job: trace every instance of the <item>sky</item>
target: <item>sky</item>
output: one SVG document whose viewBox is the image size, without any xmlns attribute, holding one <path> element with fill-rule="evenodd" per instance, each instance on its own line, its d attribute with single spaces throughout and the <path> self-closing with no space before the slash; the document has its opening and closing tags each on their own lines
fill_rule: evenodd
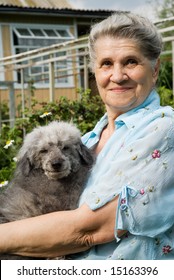
<svg viewBox="0 0 174 280">
<path fill-rule="evenodd" d="M 130 11 L 146 16 L 150 19 L 155 21 L 157 18 L 155 13 L 155 9 L 158 7 L 159 9 L 159 3 L 163 1 L 161 0 L 68 0 L 69 3 L 75 8 L 79 9 L 98 10 L 98 9 L 105 10 L 121 10 Z"/>
</svg>

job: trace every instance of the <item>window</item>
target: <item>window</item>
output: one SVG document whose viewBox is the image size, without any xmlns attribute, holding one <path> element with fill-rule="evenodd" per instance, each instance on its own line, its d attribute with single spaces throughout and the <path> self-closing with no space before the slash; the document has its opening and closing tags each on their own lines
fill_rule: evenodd
<svg viewBox="0 0 174 280">
<path fill-rule="evenodd" d="M 19 28 L 15 27 L 14 29 L 13 27 L 13 31 L 19 39 L 25 39 L 30 38 L 37 39 L 38 37 L 42 39 L 45 38 L 50 38 L 58 40 L 58 41 L 62 39 L 66 40 L 70 40 L 74 38 L 74 36 L 70 33 L 69 28 L 55 29 L 57 28 L 40 28 L 42 29 L 34 28 Z"/>
<path fill-rule="evenodd" d="M 50 46 L 50 45 L 68 41 L 74 39 L 73 35 L 70 31 L 70 27 L 66 26 L 62 26 L 58 28 L 55 26 L 43 27 L 41 28 L 37 26 L 31 27 L 31 24 L 30 27 L 26 26 L 22 27 L 16 26 L 12 28 L 13 40 L 14 53 L 16 54 L 32 50 L 46 46 Z M 49 65 L 45 63 L 25 68 L 24 73 L 25 80 L 33 79 L 37 83 L 37 87 L 38 86 L 44 87 L 43 86 L 47 87 L 49 82 Z M 57 87 L 68 86 L 72 85 L 72 78 L 68 69 L 72 64 L 70 60 L 65 59 L 65 60 L 56 61 L 54 65 L 55 69 L 55 84 Z M 40 57 L 34 60 L 34 62 L 41 61 L 50 58 L 45 56 L 46 57 Z M 66 56 L 66 53 L 59 53 L 54 55 L 55 57 L 62 56 Z M 20 73 L 18 73 L 17 79 L 20 84 Z M 26 60 L 24 63 L 26 64 Z"/>
</svg>

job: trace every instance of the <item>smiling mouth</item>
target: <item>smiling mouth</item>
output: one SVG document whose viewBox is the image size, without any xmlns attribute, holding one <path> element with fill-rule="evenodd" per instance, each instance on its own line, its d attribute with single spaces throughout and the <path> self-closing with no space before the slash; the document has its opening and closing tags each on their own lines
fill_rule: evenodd
<svg viewBox="0 0 174 280">
<path fill-rule="evenodd" d="M 112 88 L 108 90 L 112 92 L 115 93 L 122 93 L 128 91 L 132 89 L 132 87 L 115 87 L 117 88 Z"/>
<path fill-rule="evenodd" d="M 120 88 L 116 87 L 118 88 L 113 88 L 109 89 L 109 92 L 113 94 L 122 94 L 130 91 L 131 89 L 132 91 L 132 87 L 124 87 Z"/>
</svg>

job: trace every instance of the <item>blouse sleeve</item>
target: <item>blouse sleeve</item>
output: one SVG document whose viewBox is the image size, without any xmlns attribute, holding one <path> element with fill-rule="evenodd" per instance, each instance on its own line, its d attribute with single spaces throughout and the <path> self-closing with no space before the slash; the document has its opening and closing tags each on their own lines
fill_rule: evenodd
<svg viewBox="0 0 174 280">
<path fill-rule="evenodd" d="M 131 142 L 123 152 L 128 155 L 122 159 L 119 155 L 120 166 L 124 166 L 122 169 L 122 174 L 130 180 L 125 184 L 123 185 L 119 195 L 119 200 L 116 218 L 116 230 L 121 229 L 128 230 L 131 234 L 153 237 L 165 232 L 167 230 L 173 225 L 174 221 L 174 150 L 174 124 L 171 118 L 166 117 L 154 121 L 143 130 L 146 132 L 134 141 L 129 141 Z"/>
</svg>

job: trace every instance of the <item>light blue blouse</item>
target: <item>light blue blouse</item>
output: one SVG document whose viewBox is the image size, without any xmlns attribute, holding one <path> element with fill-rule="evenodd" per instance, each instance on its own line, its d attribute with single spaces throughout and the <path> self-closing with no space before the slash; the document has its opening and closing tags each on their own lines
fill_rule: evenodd
<svg viewBox="0 0 174 280">
<path fill-rule="evenodd" d="M 128 112 L 121 115 L 115 120 L 115 131 L 98 156 L 89 179 L 80 200 L 80 205 L 86 202 L 93 211 L 99 208 L 111 200 L 119 194 L 119 201 L 118 205 L 115 226 L 115 241 L 102 245 L 95 246 L 86 252 L 74 255 L 72 259 L 95 259 L 99 260 L 103 259 L 148 260 L 154 259 L 159 260 L 168 259 L 174 259 L 174 110 L 170 107 L 161 107 L 158 95 L 154 89 L 144 103 Z M 87 147 L 92 148 L 99 140 L 101 132 L 108 122 L 106 113 L 97 124 L 93 130 L 82 137 L 83 142 Z M 129 232 L 121 238 L 117 238 L 117 229 L 123 229 Z"/>
</svg>

